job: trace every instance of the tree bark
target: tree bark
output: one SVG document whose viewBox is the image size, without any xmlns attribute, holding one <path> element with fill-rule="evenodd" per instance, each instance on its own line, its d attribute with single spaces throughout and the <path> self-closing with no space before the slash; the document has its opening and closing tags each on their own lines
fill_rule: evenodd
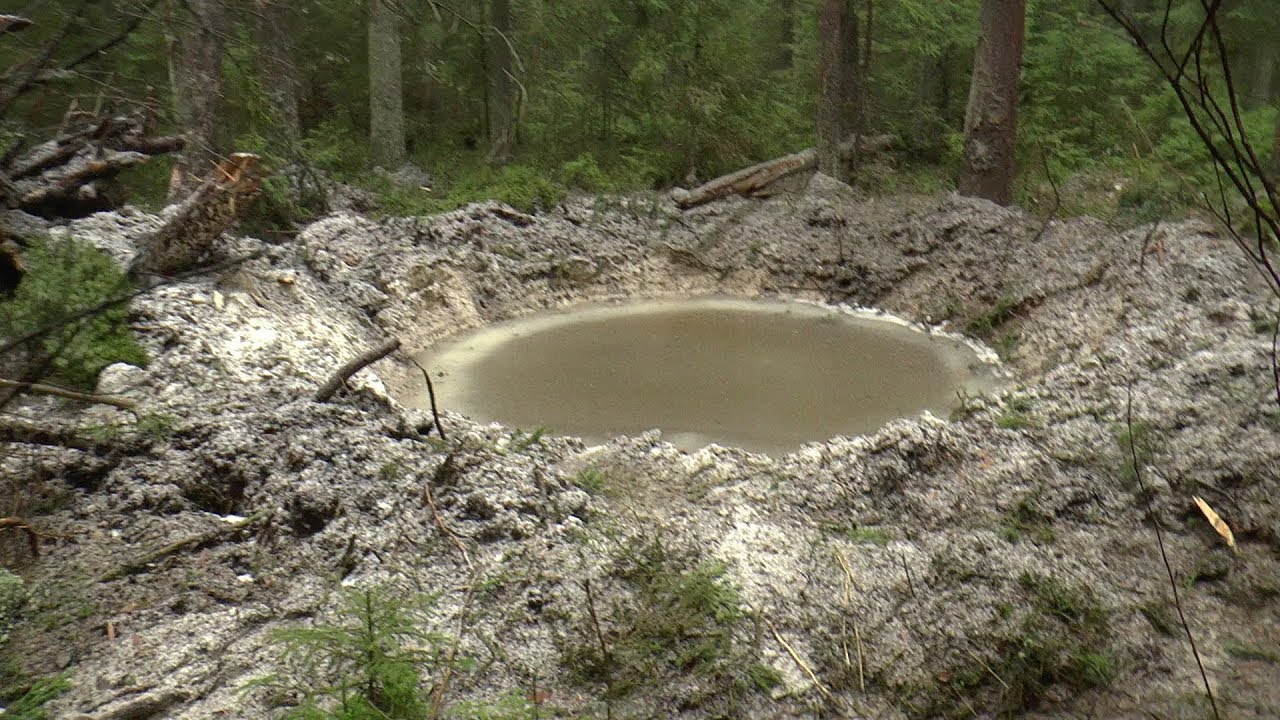
<svg viewBox="0 0 1280 720">
<path fill-rule="evenodd" d="M 1017 120 L 1020 67 L 1024 48 L 1026 0 L 983 0 L 980 12 L 980 27 L 965 121 L 964 166 L 959 186 L 960 194 L 985 198 L 1003 205 L 1012 204 L 1016 162 Z"/>
<path fill-rule="evenodd" d="M 404 164 L 406 159 L 403 99 L 403 87 L 400 20 L 391 0 L 369 0 L 368 48 L 370 75 L 370 139 L 373 164 L 394 171 Z"/>
<path fill-rule="evenodd" d="M 169 47 L 169 71 L 177 119 L 187 138 L 186 146 L 174 169 L 168 195 L 172 201 L 186 196 L 207 179 L 221 155 L 216 129 L 222 98 L 222 63 L 224 55 L 224 38 L 228 30 L 227 14 L 222 0 L 170 0 L 167 4 L 167 36 Z"/>
<path fill-rule="evenodd" d="M 489 122 L 490 138 L 490 149 L 486 160 L 491 164 L 504 164 L 510 161 L 516 135 L 516 85 L 514 81 L 513 53 L 510 45 L 511 29 L 511 0 L 491 0 L 489 25 L 486 29 L 487 67 L 491 117 Z"/>
<path fill-rule="evenodd" d="M 284 136 L 290 141 L 298 139 L 301 135 L 299 115 L 299 84 L 292 39 L 293 35 L 294 17 L 292 6 L 285 0 L 253 0 L 255 15 L 254 33 L 264 92 L 274 113 L 277 124 Z"/>
<path fill-rule="evenodd" d="M 171 213 L 162 226 L 142 240 L 136 257 L 129 269 L 129 274 L 144 285 L 154 276 L 168 276 L 191 268 L 212 248 L 215 241 L 241 215 L 250 207 L 259 193 L 258 156 L 238 152 L 216 166 L 208 179 Z"/>
<path fill-rule="evenodd" d="M 861 65 L 857 15 L 850 7 L 849 0 L 823 0 L 819 10 L 819 78 L 820 92 L 817 122 L 818 145 L 817 150 L 818 169 L 823 173 L 843 181 L 848 179 L 850 164 L 840 151 L 840 144 L 861 125 L 859 118 L 860 81 Z"/>
</svg>

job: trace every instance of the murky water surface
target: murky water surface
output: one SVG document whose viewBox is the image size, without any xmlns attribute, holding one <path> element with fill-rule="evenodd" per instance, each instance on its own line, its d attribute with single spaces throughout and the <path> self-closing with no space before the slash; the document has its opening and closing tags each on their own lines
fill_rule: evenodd
<svg viewBox="0 0 1280 720">
<path fill-rule="evenodd" d="M 714 442 L 780 455 L 810 441 L 871 432 L 894 418 L 914 416 L 926 410 L 945 416 L 956 402 L 958 389 L 972 391 L 991 385 L 990 372 L 973 351 L 959 342 L 923 333 L 891 321 L 862 317 L 802 303 L 706 299 L 589 307 L 500 323 L 453 339 L 427 352 L 421 360 L 431 371 L 440 405 L 478 419 L 526 429 L 545 427 L 552 432 L 597 440 L 659 427 L 665 439 L 689 450 Z"/>
</svg>

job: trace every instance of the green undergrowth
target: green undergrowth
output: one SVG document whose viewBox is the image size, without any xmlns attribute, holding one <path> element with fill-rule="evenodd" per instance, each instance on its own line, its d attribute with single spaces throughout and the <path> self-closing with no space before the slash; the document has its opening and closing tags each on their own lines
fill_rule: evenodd
<svg viewBox="0 0 1280 720">
<path fill-rule="evenodd" d="M 725 566 L 692 553 L 678 552 L 666 546 L 660 537 L 624 540 L 608 546 L 611 560 L 608 576 L 583 583 L 584 608 L 571 619 L 571 630 L 560 642 L 561 660 L 575 682 L 599 696 L 606 707 L 622 706 L 653 688 L 680 695 L 681 706 L 717 717 L 735 717 L 749 695 L 768 692 L 782 681 L 780 675 L 759 659 L 760 626 L 756 618 L 744 607 L 737 587 L 728 579 Z"/>
<path fill-rule="evenodd" d="M 1036 709 L 1055 687 L 1077 690 L 1105 687 L 1114 682 L 1119 670 L 1111 645 L 1110 612 L 1100 605 L 1089 587 L 1072 585 L 1052 576 L 1026 573 L 1018 578 L 1016 595 L 1002 608 L 1001 617 L 1018 618 L 1007 633 L 982 650 L 976 647 L 960 656 L 968 658 L 952 669 L 939 674 L 937 685 L 916 689 L 903 703 L 919 716 L 957 718 L 971 717 L 976 713 L 987 713 L 1004 718 L 1016 717 Z"/>
<path fill-rule="evenodd" d="M 82 240 L 45 238 L 34 242 L 24 253 L 26 273 L 11 298 L 0 300 L 0 344 L 46 329 L 53 330 L 18 349 L 30 360 L 34 358 L 40 377 L 74 387 L 92 389 L 100 369 L 117 362 L 145 365 L 148 357 L 129 328 L 127 302 L 110 303 L 126 296 L 133 287 L 118 264 L 106 254 Z M 0 363 L 9 364 L 10 359 L 0 356 Z"/>
</svg>

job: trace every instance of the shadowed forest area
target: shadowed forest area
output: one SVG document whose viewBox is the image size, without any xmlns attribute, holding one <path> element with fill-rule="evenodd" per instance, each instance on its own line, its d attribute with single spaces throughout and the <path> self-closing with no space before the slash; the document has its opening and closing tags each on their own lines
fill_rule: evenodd
<svg viewBox="0 0 1280 720">
<path fill-rule="evenodd" d="M 24 720 L 268 717 L 296 720 L 622 718 L 1277 718 L 1280 707 L 1280 14 L 1274 0 L 18 0 L 0 9 L 0 717 Z M 772 390 L 724 411 L 713 404 L 748 385 Z M 725 413 L 743 421 L 740 441 L 724 440 Z M 543 426 L 553 406 L 575 434 Z M 614 426 L 628 391 L 637 416 Z M 770 387 L 786 376 L 817 396 Z M 700 388 L 699 353 L 718 381 Z M 853 430 L 848 416 L 886 399 Z"/>
<path fill-rule="evenodd" d="M 567 190 L 624 192 L 686 186 L 815 145 L 820 88 L 819 2 L 808 0 L 561 2 L 294 2 L 199 0 L 191 2 L 35 2 L 29 28 L 0 44 L 0 66 L 9 67 L 3 123 L 6 144 L 50 137 L 65 128 L 69 113 L 145 113 L 147 125 L 161 135 L 191 131 L 203 154 L 257 153 L 284 176 L 268 182 L 264 214 L 278 226 L 323 209 L 288 184 L 288 172 L 310 167 L 364 190 L 388 214 L 415 214 L 445 210 L 488 196 L 527 206 L 552 201 Z M 1097 2 L 1029 2 L 1021 77 L 1015 199 L 1030 210 L 1046 212 L 1053 200 L 1044 162 L 1064 188 L 1065 214 L 1089 213 L 1136 223 L 1196 207 L 1214 178 L 1202 145 L 1157 71 Z M 892 151 L 859 164 L 854 184 L 876 193 L 954 188 L 962 164 L 965 115 L 979 29 L 978 1 L 861 1 L 848 4 L 841 74 L 853 76 L 850 115 L 858 131 L 893 137 Z M 1267 1 L 1215 3 L 1245 122 L 1266 163 L 1271 162 L 1280 76 L 1274 38 L 1280 21 Z M 1116 2 L 1147 33 L 1166 32 L 1172 46 L 1185 48 L 1205 17 L 1200 2 L 1150 2 Z M 121 180 L 134 204 L 162 206 L 171 180 L 168 161 L 152 161 L 129 171 Z M 395 175 L 407 163 L 419 172 Z"/>
</svg>

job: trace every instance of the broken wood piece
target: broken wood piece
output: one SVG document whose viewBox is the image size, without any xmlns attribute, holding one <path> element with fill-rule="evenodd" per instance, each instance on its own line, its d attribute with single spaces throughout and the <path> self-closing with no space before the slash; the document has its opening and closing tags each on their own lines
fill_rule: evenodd
<svg viewBox="0 0 1280 720">
<path fill-rule="evenodd" d="M 401 344 L 399 339 L 394 339 L 381 346 L 367 351 L 340 367 L 334 374 L 319 390 L 315 396 L 315 402 L 326 402 L 343 386 L 347 379 L 363 368 L 377 361 L 382 359 L 399 349 Z"/>
<path fill-rule="evenodd" d="M 4 14 L 0 14 L 0 34 L 21 31 L 32 25 L 32 21 L 26 18 L 14 15 Z"/>
<path fill-rule="evenodd" d="M 796 173 L 817 169 L 817 148 L 809 148 L 802 151 L 754 165 L 710 181 L 692 190 L 677 190 L 672 192 L 672 198 L 680 209 L 689 209 L 734 194 L 748 196 L 759 193 L 775 182 Z M 859 153 L 867 153 L 883 151 L 893 145 L 894 137 L 887 135 L 852 137 L 840 145 L 841 157 L 852 157 L 856 147 Z"/>
<path fill-rule="evenodd" d="M 141 241 L 138 254 L 128 271 L 136 280 L 146 276 L 166 276 L 195 266 L 212 247 L 217 238 L 231 226 L 252 204 L 260 192 L 261 178 L 258 172 L 259 156 L 247 153 L 236 153 L 216 165 L 210 177 L 177 206 L 162 226 Z"/>
<path fill-rule="evenodd" d="M 135 411 L 137 407 L 136 402 L 127 398 L 111 395 L 103 395 L 83 393 L 55 386 L 37 383 L 21 382 L 0 378 L 0 388 L 14 389 L 19 391 L 60 397 L 83 402 L 108 405 L 131 411 Z"/>
<path fill-rule="evenodd" d="M 33 557 L 38 558 L 40 554 L 39 550 L 40 536 L 38 532 L 28 523 L 20 518 L 12 517 L 0 518 L 0 529 L 9 528 L 18 530 L 23 532 L 27 535 L 30 549 Z"/>
</svg>

